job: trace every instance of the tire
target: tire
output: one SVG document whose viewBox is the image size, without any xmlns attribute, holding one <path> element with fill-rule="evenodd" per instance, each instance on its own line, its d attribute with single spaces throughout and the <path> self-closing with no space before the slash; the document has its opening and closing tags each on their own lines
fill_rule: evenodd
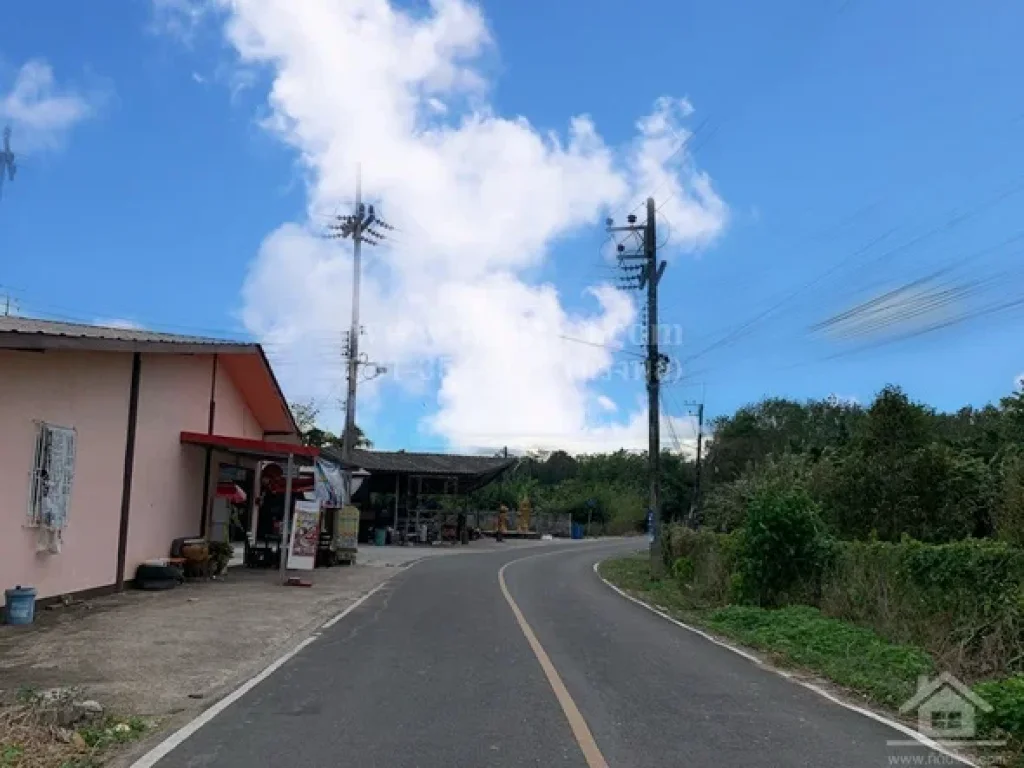
<svg viewBox="0 0 1024 768">
<path fill-rule="evenodd" d="M 140 564 L 137 568 L 135 576 L 135 583 L 140 589 L 149 590 L 162 590 L 171 589 L 183 580 L 183 575 L 177 567 L 160 565 Z"/>
<path fill-rule="evenodd" d="M 163 591 L 175 588 L 178 584 L 178 580 L 148 580 L 150 581 L 137 582 L 138 588 L 145 591 Z"/>
</svg>

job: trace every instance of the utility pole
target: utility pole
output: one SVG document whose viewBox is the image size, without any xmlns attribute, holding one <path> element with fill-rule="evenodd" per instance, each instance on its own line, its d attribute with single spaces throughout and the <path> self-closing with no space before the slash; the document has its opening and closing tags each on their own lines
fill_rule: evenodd
<svg viewBox="0 0 1024 768">
<path fill-rule="evenodd" d="M 666 360 L 659 350 L 658 327 L 658 285 L 667 264 L 657 258 L 656 209 L 653 197 L 646 200 L 646 223 L 639 224 L 634 214 L 627 215 L 627 226 L 615 227 L 612 219 L 606 220 L 609 233 L 626 233 L 626 238 L 617 244 L 618 261 L 625 274 L 618 287 L 625 289 L 647 290 L 646 311 L 647 354 L 646 365 L 646 379 L 648 395 L 649 446 L 648 453 L 650 488 L 649 512 L 651 516 L 652 542 L 650 551 L 652 575 L 659 578 L 665 570 L 662 552 L 660 441 L 660 380 Z M 633 248 L 626 247 L 631 239 Z M 629 264 L 635 260 L 638 264 Z"/>
<path fill-rule="evenodd" d="M 702 399 L 698 401 L 685 401 L 681 404 L 685 407 L 696 408 L 698 416 L 694 490 L 688 515 L 688 524 L 696 528 L 696 511 L 698 507 L 701 489 L 702 469 L 703 428 L 704 418 L 704 398 L 702 393 Z"/>
<path fill-rule="evenodd" d="M 704 402 L 702 401 L 698 407 L 698 421 L 697 442 L 695 468 L 695 479 L 694 492 L 692 506 L 695 514 L 700 499 L 702 472 L 702 458 L 704 410 Z"/>
<path fill-rule="evenodd" d="M 348 334 L 346 351 L 347 369 L 347 384 L 346 407 L 342 454 L 345 461 L 351 461 L 354 441 L 360 326 L 359 320 L 361 269 L 361 248 L 364 226 L 372 225 L 374 218 L 372 210 L 366 216 L 361 198 L 361 168 L 357 168 L 355 207 L 355 213 L 352 219 L 353 267 L 351 311 L 351 324 Z"/>
<path fill-rule="evenodd" d="M 342 459 L 351 463 L 354 446 L 356 425 L 355 421 L 357 388 L 360 365 L 371 365 L 375 367 L 377 376 L 387 371 L 383 367 L 361 360 L 359 354 L 360 316 L 361 247 L 364 242 L 370 245 L 379 245 L 386 237 L 380 230 L 390 230 L 394 228 L 376 216 L 373 205 L 366 206 L 362 201 L 361 182 L 361 167 L 357 167 L 355 208 L 351 215 L 335 217 L 336 221 L 328 226 L 328 237 L 335 239 L 351 238 L 353 245 L 353 269 L 351 326 L 346 335 L 343 355 L 346 361 L 347 386 L 345 422 L 342 438 Z M 351 503 L 351 472 L 346 472 L 346 503 Z"/>
<path fill-rule="evenodd" d="M 5 174 L 9 181 L 13 182 L 17 169 L 15 162 L 15 155 L 11 149 L 10 142 L 12 132 L 10 126 L 4 128 L 3 137 L 3 146 L 0 150 L 0 199 L 2 196 Z"/>
</svg>

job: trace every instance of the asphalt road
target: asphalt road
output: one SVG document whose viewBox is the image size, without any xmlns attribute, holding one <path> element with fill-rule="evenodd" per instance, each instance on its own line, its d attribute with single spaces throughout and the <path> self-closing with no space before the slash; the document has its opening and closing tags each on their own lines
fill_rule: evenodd
<svg viewBox="0 0 1024 768">
<path fill-rule="evenodd" d="M 906 738 L 884 725 L 843 708 L 657 616 L 611 591 L 592 573 L 593 562 L 638 548 L 636 542 L 577 543 L 538 549 L 432 558 L 406 571 L 162 759 L 158 768 L 213 766 L 228 768 L 325 768 L 333 766 L 447 768 L 542 766 L 585 767 L 589 764 L 547 676 L 499 586 L 498 571 L 504 564 L 507 587 L 585 722 L 608 766 L 883 766 L 897 764 L 943 765 L 953 761 L 917 747 L 891 747 L 886 742 Z M 901 756 L 921 757 L 922 763 L 893 762 Z"/>
</svg>

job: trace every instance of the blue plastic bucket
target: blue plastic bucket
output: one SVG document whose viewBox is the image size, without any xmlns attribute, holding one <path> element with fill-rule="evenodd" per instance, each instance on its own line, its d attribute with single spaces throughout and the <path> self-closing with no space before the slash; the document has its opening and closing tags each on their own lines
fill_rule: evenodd
<svg viewBox="0 0 1024 768">
<path fill-rule="evenodd" d="M 6 603 L 5 616 L 5 623 L 12 625 L 28 625 L 33 623 L 36 596 L 38 592 L 33 588 L 19 586 L 12 589 L 6 589 L 4 594 Z"/>
</svg>

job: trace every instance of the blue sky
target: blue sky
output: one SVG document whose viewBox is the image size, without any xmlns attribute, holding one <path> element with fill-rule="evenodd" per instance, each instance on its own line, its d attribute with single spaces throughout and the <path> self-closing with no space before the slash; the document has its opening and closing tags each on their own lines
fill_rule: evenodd
<svg viewBox="0 0 1024 768">
<path fill-rule="evenodd" d="M 695 110 L 680 125 L 690 131 L 687 166 L 707 174 L 729 213 L 713 241 L 694 250 L 677 241 L 665 248 L 670 264 L 662 285 L 663 321 L 679 327 L 683 342 L 665 350 L 684 365 L 692 386 L 668 386 L 664 405 L 675 413 L 704 390 L 711 416 L 769 394 L 803 398 L 836 394 L 865 401 L 888 381 L 941 408 L 984 403 L 1005 394 L 1024 367 L 1021 312 L 1000 313 L 900 342 L 873 334 L 854 342 L 812 336 L 807 327 L 872 296 L 945 266 L 953 284 L 992 277 L 948 310 L 953 316 L 1021 294 L 1020 241 L 961 262 L 957 259 L 1006 242 L 1019 232 L 1024 179 L 1021 29 L 1024 10 L 1018 3 L 908 2 L 721 2 L 565 3 L 522 1 L 481 3 L 491 42 L 473 54 L 473 71 L 487 82 L 486 97 L 445 93 L 453 107 L 436 119 L 456 121 L 477 108 L 506 118 L 524 116 L 535 130 L 565 133 L 573 115 L 588 114 L 605 145 L 618 152 L 635 140 L 638 121 L 660 96 L 685 97 Z M 313 154 L 300 116 L 295 138 L 264 123 L 288 108 L 268 102 L 268 92 L 285 69 L 244 53 L 224 32 L 225 13 L 212 10 L 187 27 L 169 2 L 110 3 L 105 14 L 89 3 L 7 3 L 0 35 L 0 94 L 10 91 L 27 61 L 45 62 L 52 70 L 55 95 L 73 96 L 83 108 L 81 116 L 47 135 L 46 146 L 18 148 L 33 138 L 15 129 L 20 171 L 0 202 L 0 292 L 10 292 L 23 312 L 86 321 L 121 319 L 176 332 L 256 334 L 267 341 L 289 393 L 334 408 L 338 394 L 333 328 L 302 356 L 289 351 L 296 327 L 282 309 L 261 316 L 259 288 L 273 282 L 269 268 L 305 270 L 312 255 L 289 257 L 266 244 L 290 222 L 308 226 L 312 208 L 331 199 L 329 179 L 351 180 L 299 155 Z M 460 375 L 418 386 L 384 380 L 369 387 L 359 418 L 383 448 L 543 442 L 499 423 L 476 434 L 464 424 L 521 394 L 524 413 L 550 394 L 534 383 L 546 373 L 512 360 L 497 381 Z M 592 216 L 533 244 L 538 256 L 508 268 L 526 287 L 553 285 L 564 313 L 595 313 L 600 303 L 585 290 L 610 274 L 600 255 L 603 215 L 595 202 Z M 637 412 L 642 383 L 589 375 L 571 385 L 583 393 L 587 438 L 576 447 L 602 449 Z M 384 258 L 367 265 L 385 318 L 406 300 Z M 415 250 L 425 224 L 412 210 L 394 210 L 406 227 L 403 247 Z M 373 183 L 373 165 L 365 170 L 371 198 L 407 201 L 396 181 Z M 331 99 L 345 99 L 346 83 L 333 72 L 316 86 Z M 495 395 L 472 408 L 459 401 L 473 384 Z M 425 4 L 397 4 L 416 20 L 432 13 Z M 336 322 L 345 323 L 348 298 L 339 290 Z M 483 285 L 504 263 L 469 280 Z M 442 294 L 475 299 L 445 283 Z M 660 191 L 639 186 L 626 199 Z M 629 331 L 607 343 L 629 345 Z M 593 408 L 594 397 L 617 406 Z M 663 220 L 663 230 L 686 228 Z"/>
</svg>

